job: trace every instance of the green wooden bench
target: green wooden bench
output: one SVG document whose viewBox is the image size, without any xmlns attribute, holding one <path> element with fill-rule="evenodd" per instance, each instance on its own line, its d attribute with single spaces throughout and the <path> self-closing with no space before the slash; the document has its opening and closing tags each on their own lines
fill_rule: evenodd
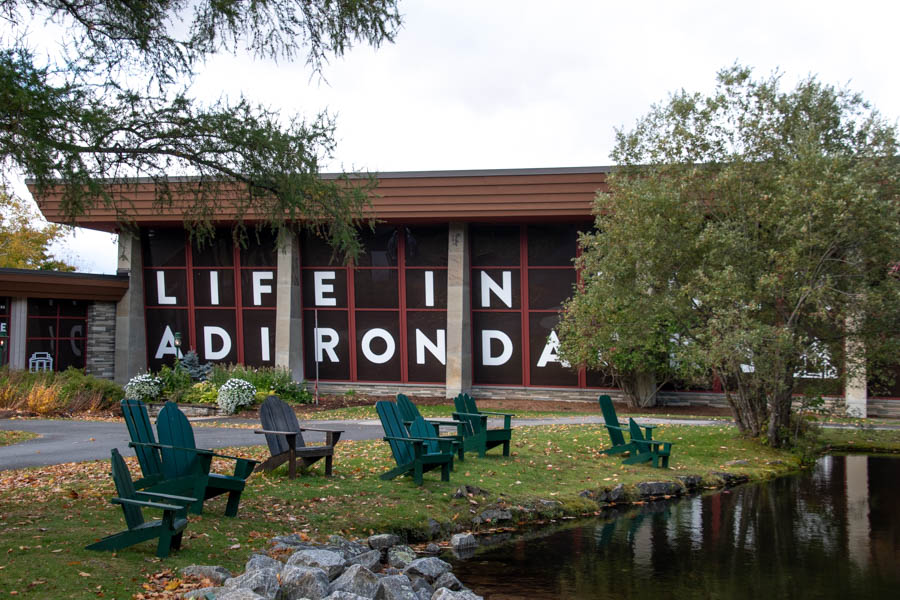
<svg viewBox="0 0 900 600">
<path fill-rule="evenodd" d="M 600 395 L 598 399 L 604 419 L 604 424 L 610 437 L 612 447 L 601 451 L 600 454 L 616 454 L 635 451 L 636 447 L 634 443 L 630 441 L 626 443 L 624 433 L 631 433 L 628 427 L 619 422 L 614 405 L 609 395 Z M 652 438 L 652 430 L 657 427 L 654 425 L 645 425 L 646 435 L 647 439 Z"/>
<path fill-rule="evenodd" d="M 398 394 L 396 403 L 400 411 L 404 424 L 409 428 L 417 418 L 422 418 L 429 425 L 431 429 L 428 433 L 428 437 L 445 437 L 454 441 L 454 448 L 460 461 L 464 461 L 464 456 L 465 452 L 463 440 L 465 436 L 466 423 L 464 421 L 452 419 L 431 419 L 422 417 L 421 413 L 414 403 L 405 394 Z M 451 435 L 441 435 L 440 427 L 446 427 L 454 429 L 455 433 Z"/>
<path fill-rule="evenodd" d="M 379 477 L 385 481 L 403 475 L 412 474 L 416 485 L 424 485 L 423 473 L 440 468 L 442 481 L 449 481 L 454 456 L 452 439 L 435 437 L 427 434 L 432 430 L 422 417 L 418 417 L 411 425 L 409 429 L 404 425 L 399 409 L 393 401 L 378 401 L 376 407 L 385 435 L 383 439 L 389 443 L 393 457 L 397 466 Z"/>
<path fill-rule="evenodd" d="M 632 442 L 635 446 L 635 450 L 630 457 L 624 460 L 622 464 L 634 464 L 646 462 L 652 462 L 654 467 L 659 467 L 668 468 L 669 459 L 673 443 L 652 439 L 649 432 L 645 436 L 641 431 L 641 426 L 636 423 L 633 419 L 629 418 L 629 428 Z"/>
<path fill-rule="evenodd" d="M 487 450 L 501 445 L 503 456 L 509 456 L 512 430 L 511 425 L 511 419 L 514 415 L 507 413 L 484 411 L 478 409 L 474 399 L 467 394 L 461 392 L 454 400 L 455 411 L 452 417 L 466 423 L 463 443 L 465 451 L 477 451 L 480 457 L 484 457 Z M 502 416 L 504 420 L 503 428 L 489 429 L 487 423 L 488 416 Z"/>
<path fill-rule="evenodd" d="M 276 396 L 270 394 L 261 406 L 259 412 L 262 429 L 254 432 L 265 436 L 271 457 L 258 466 L 264 471 L 269 471 L 288 461 L 290 479 L 295 478 L 297 462 L 302 469 L 306 469 L 320 459 L 325 458 L 325 476 L 332 477 L 332 472 L 334 449 L 343 431 L 337 430 L 300 427 L 296 414 L 292 408 Z M 306 446 L 302 433 L 304 431 L 326 432 L 326 445 Z"/>
</svg>

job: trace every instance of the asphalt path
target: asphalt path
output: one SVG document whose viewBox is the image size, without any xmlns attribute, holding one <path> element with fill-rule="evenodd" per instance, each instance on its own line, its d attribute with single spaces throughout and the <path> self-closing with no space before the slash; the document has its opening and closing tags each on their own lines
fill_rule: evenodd
<svg viewBox="0 0 900 600">
<path fill-rule="evenodd" d="M 37 433 L 38 437 L 19 443 L 0 447 L 0 470 L 109 459 L 111 448 L 117 448 L 125 455 L 135 454 L 128 446 L 130 439 L 124 422 L 21 419 L 0 419 L 0 430 L 16 430 Z M 203 448 L 225 448 L 233 446 L 265 445 L 264 437 L 253 433 L 252 425 L 259 427 L 259 422 L 229 418 L 229 423 L 251 427 L 219 427 L 213 426 L 222 419 L 209 420 L 206 424 L 199 423 L 205 419 L 194 419 L 194 433 L 197 446 Z M 382 438 L 383 430 L 379 422 L 372 420 L 340 420 L 336 421 L 310 421 L 300 425 L 318 428 L 343 430 L 342 440 L 365 440 Z M 553 424 L 601 424 L 603 418 L 599 415 L 533 419 L 515 419 L 514 427 Z M 719 420 L 656 418 L 636 418 L 640 424 L 677 424 L 703 426 L 730 425 L 731 421 Z M 308 432 L 303 435 L 308 443 L 324 443 L 324 433 Z M 898 429 L 900 426 L 876 426 L 879 429 Z M 491 419 L 490 425 L 495 426 L 502 422 Z"/>
</svg>

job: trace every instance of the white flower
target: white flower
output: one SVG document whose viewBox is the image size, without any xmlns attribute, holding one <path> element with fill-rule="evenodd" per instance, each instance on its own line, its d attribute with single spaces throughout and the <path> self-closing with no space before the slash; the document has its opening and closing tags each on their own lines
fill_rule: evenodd
<svg viewBox="0 0 900 600">
<path fill-rule="evenodd" d="M 232 414 L 236 412 L 239 407 L 251 405 L 255 399 L 256 389 L 251 383 L 241 379 L 232 378 L 225 382 L 219 389 L 217 399 L 218 407 L 228 414 Z"/>
<path fill-rule="evenodd" d="M 154 400 L 161 394 L 163 387 L 162 381 L 157 377 L 148 373 L 133 377 L 124 387 L 125 397 L 129 399 L 134 399 L 143 401 Z"/>
</svg>

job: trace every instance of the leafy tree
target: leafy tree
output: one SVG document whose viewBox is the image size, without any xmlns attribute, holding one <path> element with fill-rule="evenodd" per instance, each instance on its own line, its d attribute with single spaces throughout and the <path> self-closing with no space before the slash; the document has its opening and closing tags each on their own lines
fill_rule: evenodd
<svg viewBox="0 0 900 600">
<path fill-rule="evenodd" d="M 67 234 L 67 227 L 47 223 L 42 227 L 34 225 L 42 220 L 27 201 L 10 194 L 0 188 L 0 267 L 7 268 L 74 271 L 75 267 L 53 258 L 49 255 L 49 247 L 53 242 L 62 238 Z"/>
<path fill-rule="evenodd" d="M 681 91 L 650 110 L 631 131 L 618 131 L 614 158 L 620 166 L 610 177 L 611 194 L 599 194 L 595 203 L 597 233 L 584 236 L 580 266 L 586 275 L 583 288 L 566 305 L 561 333 L 562 355 L 572 362 L 591 364 L 591 356 L 610 356 L 613 347 L 630 349 L 651 364 L 660 353 L 671 354 L 671 364 L 683 377 L 715 375 L 722 382 L 741 431 L 756 436 L 765 434 L 773 447 L 788 444 L 795 374 L 818 349 L 829 348 L 831 360 L 847 377 L 866 364 L 852 355 L 842 361 L 844 343 L 863 344 L 870 368 L 877 357 L 896 352 L 900 329 L 900 211 L 897 131 L 857 94 L 807 78 L 784 92 L 778 74 L 756 80 L 750 70 L 737 65 L 719 72 L 715 94 L 708 96 Z M 663 324 L 668 330 L 664 340 L 655 334 Z"/>
<path fill-rule="evenodd" d="M 65 186 L 61 208 L 72 219 L 97 206 L 114 208 L 124 221 L 128 221 L 130 177 L 150 177 L 156 184 L 156 199 L 162 209 L 171 204 L 180 190 L 171 181 L 172 176 L 194 175 L 185 216 L 187 223 L 206 225 L 227 191 L 240 220 L 251 216 L 278 228 L 301 219 L 330 237 L 338 250 L 354 252 L 358 248 L 353 225 L 367 200 L 370 183 L 364 178 L 351 184 L 317 178 L 319 163 L 333 151 L 333 120 L 325 113 L 309 120 L 287 116 L 242 99 L 205 106 L 191 99 L 189 86 L 197 67 L 210 55 L 222 51 L 286 60 L 302 57 L 317 73 L 330 56 L 340 56 L 355 43 L 379 44 L 392 41 L 401 21 L 394 0 L 152 0 L 141 2 L 98 0 L 9 0 L 0 6 L 0 19 L 8 26 L 0 56 L 0 157 L 5 167 L 21 170 L 33 179 L 40 195 L 60 180 Z M 45 22 L 65 28 L 61 50 L 39 49 L 35 33 Z M 117 197 L 110 193 L 109 183 L 120 183 Z"/>
</svg>

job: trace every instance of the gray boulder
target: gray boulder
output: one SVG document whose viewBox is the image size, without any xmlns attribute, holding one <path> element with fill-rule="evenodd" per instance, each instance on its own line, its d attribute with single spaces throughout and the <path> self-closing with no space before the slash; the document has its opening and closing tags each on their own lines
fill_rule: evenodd
<svg viewBox="0 0 900 600">
<path fill-rule="evenodd" d="M 384 549 L 399 544 L 401 541 L 397 535 L 391 534 L 379 534 L 368 537 L 367 542 L 371 549 Z"/>
<path fill-rule="evenodd" d="M 234 588 L 215 595 L 216 600 L 267 600 L 266 596 L 259 595 L 251 590 L 243 588 Z"/>
<path fill-rule="evenodd" d="M 315 549 L 305 549 L 297 551 L 288 559 L 287 565 L 296 566 L 316 567 L 324 570 L 330 581 L 339 576 L 343 571 L 345 561 L 342 555 L 334 551 Z"/>
<path fill-rule="evenodd" d="M 278 536 L 273 537 L 271 541 L 274 543 L 281 543 L 292 546 L 307 546 L 308 544 L 297 534 L 288 534 L 290 535 Z"/>
<path fill-rule="evenodd" d="M 439 554 L 441 551 L 440 546 L 434 543 L 430 543 L 425 547 L 425 552 L 429 554 Z"/>
<path fill-rule="evenodd" d="M 369 600 L 368 598 L 349 592 L 343 591 L 335 591 L 323 600 Z"/>
<path fill-rule="evenodd" d="M 208 579 L 218 585 L 223 584 L 226 579 L 232 578 L 231 572 L 223 567 L 219 566 L 193 565 L 189 565 L 180 570 L 181 575 L 186 576 L 196 576 Z"/>
<path fill-rule="evenodd" d="M 672 482 L 642 482 L 635 485 L 642 498 L 661 496 L 676 496 L 681 495 L 683 489 L 680 483 Z"/>
<path fill-rule="evenodd" d="M 380 579 L 378 585 L 374 598 L 376 600 L 417 600 L 416 593 L 409 578 L 404 575 L 392 575 Z"/>
<path fill-rule="evenodd" d="M 470 533 L 459 533 L 452 536 L 450 543 L 452 548 L 456 550 L 467 548 L 473 548 L 478 546 L 477 538 Z"/>
<path fill-rule="evenodd" d="M 281 600 L 298 600 L 304 598 L 311 600 L 320 600 L 329 595 L 330 591 L 329 579 L 325 571 L 319 568 L 294 565 L 289 565 L 284 568 L 281 574 Z"/>
<path fill-rule="evenodd" d="M 328 543 L 340 551 L 344 556 L 346 560 L 369 551 L 369 547 L 366 546 L 357 542 L 348 540 L 338 535 L 330 535 L 328 539 Z"/>
<path fill-rule="evenodd" d="M 250 571 L 236 577 L 228 579 L 224 582 L 224 587 L 232 589 L 240 588 L 251 591 L 268 600 L 274 600 L 279 590 L 278 570 L 271 568 L 264 568 Z"/>
<path fill-rule="evenodd" d="M 263 554 L 253 554 L 245 565 L 245 571 L 250 571 L 265 568 L 272 568 L 280 572 L 284 565 L 279 561 L 273 558 Z"/>
<path fill-rule="evenodd" d="M 440 576 L 434 583 L 434 589 L 446 588 L 455 591 L 463 590 L 464 586 L 452 572 L 447 572 Z"/>
<path fill-rule="evenodd" d="M 412 581 L 412 586 L 414 590 L 418 596 L 423 596 L 430 599 L 436 589 L 423 578 L 417 577 Z"/>
<path fill-rule="evenodd" d="M 380 569 L 381 551 L 376 549 L 359 554 L 347 560 L 347 565 L 359 564 L 371 571 L 375 572 Z"/>
<path fill-rule="evenodd" d="M 430 600 L 483 600 L 483 598 L 468 590 L 457 591 L 453 591 L 446 588 L 439 588 L 434 594 Z"/>
<path fill-rule="evenodd" d="M 622 484 L 618 484 L 610 490 L 606 490 L 597 496 L 597 500 L 602 502 L 615 503 L 624 502 L 627 498 L 624 485 Z"/>
<path fill-rule="evenodd" d="M 408 546 L 402 545 L 397 545 L 388 549 L 387 556 L 388 563 L 393 567 L 399 569 L 403 569 L 410 563 L 416 559 L 417 555 L 415 551 Z"/>
<path fill-rule="evenodd" d="M 478 516 L 473 519 L 473 522 L 477 524 L 486 523 L 492 523 L 502 521 L 508 521 L 512 519 L 512 515 L 510 511 L 506 509 L 489 508 L 480 513 Z"/>
<path fill-rule="evenodd" d="M 403 572 L 412 579 L 415 576 L 422 577 L 430 583 L 434 582 L 436 579 L 445 573 L 451 571 L 451 565 L 448 563 L 436 557 L 426 557 L 415 560 L 406 567 Z"/>
<path fill-rule="evenodd" d="M 331 583 L 330 591 L 345 591 L 369 598 L 375 595 L 379 580 L 372 572 L 359 564 L 355 564 L 346 569 L 340 576 Z"/>
</svg>

